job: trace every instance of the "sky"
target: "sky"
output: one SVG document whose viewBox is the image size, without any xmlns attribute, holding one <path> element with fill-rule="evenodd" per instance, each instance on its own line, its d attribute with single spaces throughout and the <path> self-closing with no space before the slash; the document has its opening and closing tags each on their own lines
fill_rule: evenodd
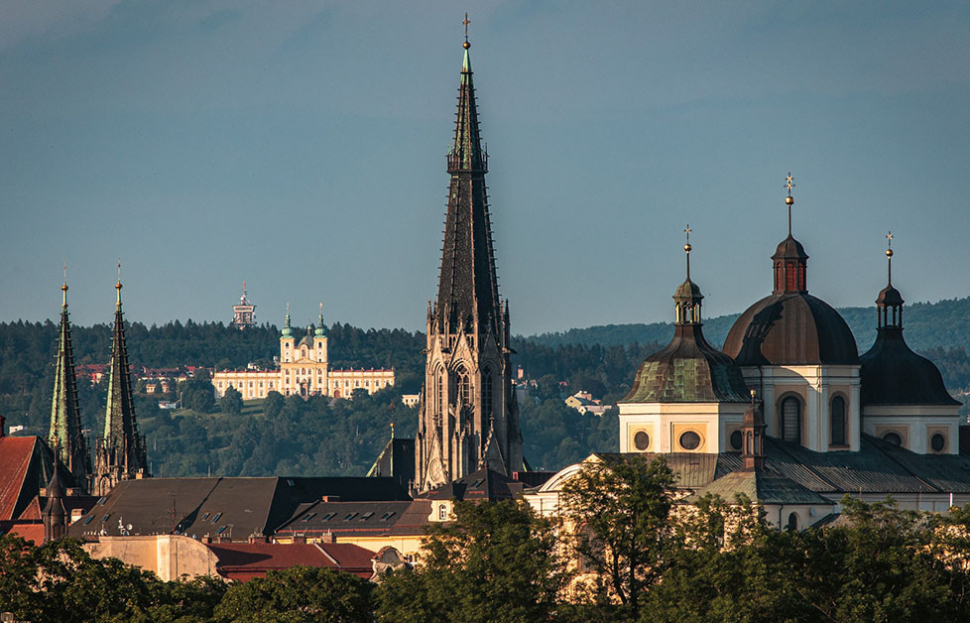
<svg viewBox="0 0 970 623">
<path fill-rule="evenodd" d="M 117 260 L 122 260 L 126 318 L 149 324 L 181 319 L 228 321 L 245 279 L 259 321 L 281 324 L 289 302 L 295 325 L 314 321 L 321 301 L 327 322 L 423 330 L 428 300 L 435 296 L 448 180 L 445 157 L 453 132 L 466 9 L 483 138 L 488 146 L 490 207 L 502 297 L 510 298 L 512 333 L 529 334 L 602 324 L 673 320 L 672 293 L 684 278 L 683 229 L 691 226 L 691 276 L 704 292 L 706 317 L 739 312 L 771 291 L 771 254 L 787 233 L 785 175 L 795 176 L 794 235 L 806 246 L 809 290 L 837 307 L 871 305 L 886 281 L 885 234 L 894 233 L 894 283 L 910 303 L 968 296 L 970 140 L 970 5 L 964 2 L 589 2 L 585 0 L 284 2 L 201 0 L 0 0 L 0 321 L 55 319 L 60 310 L 62 264 L 67 262 L 72 321 L 84 325 L 112 321 Z"/>
</svg>

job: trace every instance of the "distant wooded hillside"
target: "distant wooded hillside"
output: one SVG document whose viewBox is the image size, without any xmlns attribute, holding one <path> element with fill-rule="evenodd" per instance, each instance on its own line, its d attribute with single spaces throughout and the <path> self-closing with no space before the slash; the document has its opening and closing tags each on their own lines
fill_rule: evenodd
<svg viewBox="0 0 970 623">
<path fill-rule="evenodd" d="M 904 309 L 904 327 L 907 341 L 914 350 L 926 350 L 939 347 L 949 348 L 960 347 L 970 351 L 970 297 L 960 299 L 944 300 L 934 303 L 919 303 L 907 304 Z M 666 345 L 673 333 L 673 323 L 601 325 L 582 329 L 573 329 L 563 332 L 546 333 L 527 337 L 529 341 L 548 346 L 557 346 L 561 344 L 597 344 L 604 346 L 656 342 Z M 868 350 L 875 340 L 876 330 L 876 310 L 874 306 L 842 308 L 838 310 L 850 327 L 856 338 L 860 354 Z M 704 332 L 709 341 L 718 346 L 722 345 L 731 327 L 740 314 L 732 314 L 704 320 Z"/>
</svg>

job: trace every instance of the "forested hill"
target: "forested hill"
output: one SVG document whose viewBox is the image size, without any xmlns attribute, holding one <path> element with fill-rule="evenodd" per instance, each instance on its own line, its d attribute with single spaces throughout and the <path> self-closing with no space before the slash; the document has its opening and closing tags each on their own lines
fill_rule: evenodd
<svg viewBox="0 0 970 623">
<path fill-rule="evenodd" d="M 921 303 L 907 304 L 904 309 L 904 326 L 907 342 L 913 349 L 924 351 L 932 349 L 960 347 L 970 351 L 970 297 L 960 299 L 944 300 L 934 303 Z M 606 325 L 531 336 L 525 339 L 538 344 L 553 347 L 566 344 L 578 344 L 607 346 L 654 342 L 666 344 L 673 334 L 673 323 L 653 323 L 649 324 L 634 324 Z M 874 343 L 876 331 L 876 311 L 874 305 L 869 307 L 855 307 L 839 309 L 855 336 L 861 355 Z M 704 320 L 704 332 L 709 341 L 718 346 L 722 345 L 727 334 L 739 314 L 733 314 Z"/>
</svg>

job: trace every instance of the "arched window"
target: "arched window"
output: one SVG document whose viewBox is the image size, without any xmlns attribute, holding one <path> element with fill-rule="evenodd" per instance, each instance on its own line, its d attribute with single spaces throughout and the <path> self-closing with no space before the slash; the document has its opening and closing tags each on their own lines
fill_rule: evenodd
<svg viewBox="0 0 970 623">
<path fill-rule="evenodd" d="M 787 526 L 786 527 L 788 531 L 798 531 L 798 516 L 796 512 L 791 512 L 788 518 Z"/>
<path fill-rule="evenodd" d="M 830 445 L 841 446 L 847 445 L 846 438 L 846 415 L 845 400 L 840 396 L 836 396 L 831 400 L 830 413 Z"/>
<path fill-rule="evenodd" d="M 483 372 L 481 379 L 481 394 L 482 414 L 485 422 L 492 415 L 493 403 L 492 373 L 490 369 L 486 368 Z"/>
<path fill-rule="evenodd" d="M 438 519 L 442 521 L 447 520 L 447 507 L 444 505 L 440 505 L 438 508 Z"/>
<path fill-rule="evenodd" d="M 884 433 L 883 440 L 887 441 L 887 442 L 897 446 L 902 446 L 902 439 L 901 435 L 896 432 L 891 432 Z"/>
<path fill-rule="evenodd" d="M 470 392 L 471 388 L 470 377 L 464 366 L 459 365 L 454 371 L 454 375 L 456 398 L 455 404 L 460 407 L 469 405 L 472 401 Z"/>
<path fill-rule="evenodd" d="M 436 376 L 436 397 L 434 413 L 441 414 L 444 407 L 444 376 L 440 370 L 439 370 Z"/>
<path fill-rule="evenodd" d="M 782 400 L 781 417 L 781 427 L 782 439 L 795 443 L 800 443 L 801 422 L 801 403 L 796 397 L 789 397 Z"/>
</svg>

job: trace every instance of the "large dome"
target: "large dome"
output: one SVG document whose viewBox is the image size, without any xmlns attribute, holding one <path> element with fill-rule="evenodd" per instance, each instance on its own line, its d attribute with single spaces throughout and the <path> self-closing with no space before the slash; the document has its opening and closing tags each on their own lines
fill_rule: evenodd
<svg viewBox="0 0 970 623">
<path fill-rule="evenodd" d="M 855 339 L 847 324 L 836 310 L 823 301 L 803 291 L 788 291 L 773 294 L 755 303 L 740 316 L 731 329 L 724 344 L 724 352 L 735 359 L 738 365 L 859 364 L 859 358 Z"/>
</svg>

